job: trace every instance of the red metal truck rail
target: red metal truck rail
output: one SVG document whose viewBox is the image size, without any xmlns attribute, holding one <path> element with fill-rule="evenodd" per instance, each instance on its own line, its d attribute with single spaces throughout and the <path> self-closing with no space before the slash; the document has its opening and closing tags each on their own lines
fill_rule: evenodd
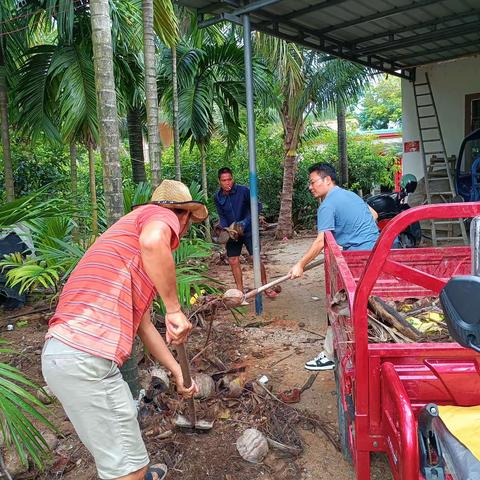
<svg viewBox="0 0 480 480">
<path fill-rule="evenodd" d="M 342 252 L 330 233 L 326 233 L 325 266 L 328 315 L 333 328 L 338 366 L 337 377 L 339 381 L 340 406 L 344 413 L 346 426 L 344 433 L 349 444 L 358 480 L 370 479 L 370 451 L 386 451 L 395 480 L 416 480 L 423 478 L 419 472 L 419 465 L 416 415 L 421 407 L 430 402 L 466 406 L 480 404 L 480 355 L 461 347 L 455 343 L 392 344 L 368 344 L 367 300 L 371 294 L 398 299 L 437 295 L 452 276 L 470 273 L 470 247 L 429 248 L 390 250 L 394 240 L 409 224 L 422 220 L 472 217 L 480 215 L 480 203 L 464 203 L 422 206 L 408 210 L 396 217 L 383 231 L 372 252 Z M 346 291 L 351 316 L 339 315 L 337 309 L 330 306 L 333 298 L 341 290 Z"/>
</svg>

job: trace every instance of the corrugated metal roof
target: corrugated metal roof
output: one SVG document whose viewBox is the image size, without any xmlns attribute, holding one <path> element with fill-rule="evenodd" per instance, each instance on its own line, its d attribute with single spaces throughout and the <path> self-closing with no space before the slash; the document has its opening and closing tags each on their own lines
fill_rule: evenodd
<svg viewBox="0 0 480 480">
<path fill-rule="evenodd" d="M 178 0 L 180 4 L 196 9 L 203 16 L 203 21 L 211 23 L 226 20 L 240 22 L 242 12 L 249 11 L 252 28 L 332 55 L 351 60 L 391 73 L 409 78 L 413 77 L 414 67 L 480 53 L 480 0 L 267 0 L 255 0 L 241 7 L 239 0 Z"/>
</svg>

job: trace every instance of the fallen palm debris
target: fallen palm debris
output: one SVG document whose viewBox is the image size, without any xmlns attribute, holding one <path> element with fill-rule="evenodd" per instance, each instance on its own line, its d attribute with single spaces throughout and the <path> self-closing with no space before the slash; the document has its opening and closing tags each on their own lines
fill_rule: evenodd
<svg viewBox="0 0 480 480">
<path fill-rule="evenodd" d="M 452 342 L 439 301 L 438 297 L 427 297 L 420 299 L 411 298 L 403 301 L 385 301 L 377 297 L 370 297 L 369 302 L 370 309 L 368 314 L 369 328 L 369 341 L 375 343 Z"/>
</svg>

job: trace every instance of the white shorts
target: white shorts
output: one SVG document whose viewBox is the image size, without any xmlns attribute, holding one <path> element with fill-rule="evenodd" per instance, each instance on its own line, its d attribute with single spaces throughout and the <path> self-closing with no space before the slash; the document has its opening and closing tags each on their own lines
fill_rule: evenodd
<svg viewBox="0 0 480 480">
<path fill-rule="evenodd" d="M 137 418 L 137 411 L 129 388 L 124 380 L 116 363 L 75 349 L 52 337 L 46 341 L 42 354 L 42 373 L 53 394 L 58 398 L 82 442 L 94 457 L 99 477 L 105 480 L 115 479 L 132 473 L 149 464 L 149 458 L 141 434 Z"/>
</svg>

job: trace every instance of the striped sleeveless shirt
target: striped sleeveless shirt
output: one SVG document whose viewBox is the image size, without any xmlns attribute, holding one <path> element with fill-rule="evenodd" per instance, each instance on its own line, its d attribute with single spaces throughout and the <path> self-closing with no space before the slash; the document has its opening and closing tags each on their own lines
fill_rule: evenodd
<svg viewBox="0 0 480 480">
<path fill-rule="evenodd" d="M 179 222 L 177 217 L 171 210 L 155 205 L 148 205 L 137 208 L 123 217 L 102 234 L 88 250 L 71 274 L 63 289 L 54 315 L 50 321 L 46 338 L 53 337 L 74 348 L 92 355 L 115 361 L 120 366 L 130 355 L 134 339 L 143 315 L 150 306 L 157 292 L 155 287 L 143 268 L 140 252 L 139 237 L 143 227 L 151 221 L 159 220 L 170 226 L 172 233 L 171 249 L 176 249 L 179 244 Z"/>
</svg>

